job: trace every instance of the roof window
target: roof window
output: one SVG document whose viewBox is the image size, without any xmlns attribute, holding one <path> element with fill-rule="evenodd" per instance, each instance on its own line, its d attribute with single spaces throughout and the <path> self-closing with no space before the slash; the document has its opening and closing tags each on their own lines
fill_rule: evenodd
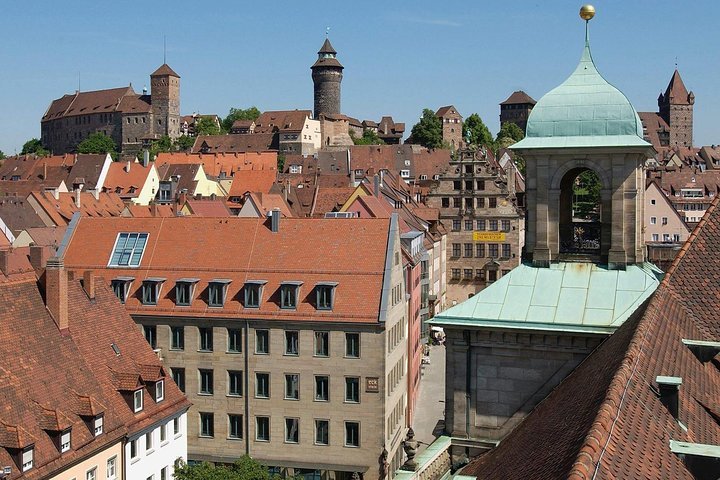
<svg viewBox="0 0 720 480">
<path fill-rule="evenodd" d="M 157 305 L 158 298 L 159 298 L 162 286 L 166 279 L 164 278 L 151 277 L 144 280 L 142 284 L 141 291 L 141 300 L 143 305 Z"/>
<path fill-rule="evenodd" d="M 267 283 L 267 281 L 261 280 L 249 280 L 245 282 L 244 291 L 244 295 L 243 304 L 245 308 L 259 308 L 261 303 L 262 293 L 263 286 Z"/>
<path fill-rule="evenodd" d="M 114 246 L 108 266 L 113 267 L 120 267 L 124 266 L 131 267 L 135 267 L 139 266 L 148 238 L 148 233 L 119 233 Z"/>
<path fill-rule="evenodd" d="M 337 282 L 320 282 L 315 286 L 316 296 L 316 310 L 332 310 L 334 305 L 334 299 Z"/>
<path fill-rule="evenodd" d="M 283 282 L 280 286 L 280 307 L 283 309 L 297 309 L 299 289 L 303 282 L 297 281 L 289 281 Z"/>
<path fill-rule="evenodd" d="M 199 280 L 198 278 L 181 278 L 176 281 L 175 293 L 176 301 L 176 305 L 181 306 L 190 306 L 194 295 L 195 286 Z"/>
</svg>

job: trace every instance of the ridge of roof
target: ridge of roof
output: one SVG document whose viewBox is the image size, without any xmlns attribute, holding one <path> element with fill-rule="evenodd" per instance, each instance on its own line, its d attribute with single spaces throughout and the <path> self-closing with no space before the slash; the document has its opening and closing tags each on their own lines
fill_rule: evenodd
<svg viewBox="0 0 720 480">
<path fill-rule="evenodd" d="M 178 78 L 180 78 L 180 77 L 167 63 L 163 63 L 158 69 L 153 72 L 150 76 L 162 76 L 167 75 L 174 76 Z"/>
<path fill-rule="evenodd" d="M 519 104 L 530 104 L 535 105 L 537 102 L 525 92 L 521 90 L 513 92 L 506 100 L 500 103 L 500 105 Z"/>
</svg>

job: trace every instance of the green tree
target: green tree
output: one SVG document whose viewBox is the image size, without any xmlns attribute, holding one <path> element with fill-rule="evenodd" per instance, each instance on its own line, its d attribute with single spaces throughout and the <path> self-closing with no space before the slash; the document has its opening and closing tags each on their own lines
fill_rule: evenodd
<svg viewBox="0 0 720 480">
<path fill-rule="evenodd" d="M 156 157 L 158 153 L 171 152 L 175 150 L 175 146 L 172 140 L 169 136 L 165 135 L 152 142 L 149 149 L 151 162 Z M 137 154 L 138 159 L 142 160 L 143 153 L 142 151 Z"/>
<path fill-rule="evenodd" d="M 101 132 L 96 132 L 90 135 L 77 145 L 77 153 L 88 154 L 116 153 L 116 145 L 112 138 Z"/>
<path fill-rule="evenodd" d="M 190 465 L 183 463 L 175 467 L 174 472 L 174 478 L 177 480 L 271 480 L 271 476 L 267 468 L 248 456 L 245 455 L 231 465 L 220 465 L 216 466 L 206 462 L 194 465 Z"/>
<path fill-rule="evenodd" d="M 196 138 L 185 135 L 182 135 L 176 139 L 174 143 L 175 148 L 180 151 L 189 151 L 194 144 Z"/>
<path fill-rule="evenodd" d="M 599 214 L 600 196 L 602 185 L 599 176 L 593 170 L 585 170 L 577 176 L 573 185 L 573 207 L 574 215 L 579 218 L 592 219 L 596 220 Z"/>
<path fill-rule="evenodd" d="M 443 146 L 442 131 L 442 122 L 435 114 L 433 110 L 425 108 L 418 123 L 413 126 L 411 133 L 413 142 L 432 149 L 440 148 Z"/>
<path fill-rule="evenodd" d="M 246 109 L 230 108 L 228 116 L 223 119 L 222 123 L 222 127 L 224 131 L 228 132 L 231 128 L 233 123 L 237 120 L 250 120 L 254 121 L 259 117 L 261 113 L 257 107 L 253 106 Z"/>
<path fill-rule="evenodd" d="M 5 156 L 4 152 L 0 151 L 0 160 L 2 160 L 6 158 L 6 154 Z"/>
<path fill-rule="evenodd" d="M 492 136 L 488 128 L 477 113 L 473 113 L 464 120 L 463 127 L 463 137 L 467 142 L 468 136 L 471 145 L 492 145 L 493 141 Z"/>
<path fill-rule="evenodd" d="M 357 137 L 354 131 L 352 128 L 349 132 L 352 140 L 355 145 L 383 145 L 386 143 L 381 139 L 380 139 L 376 132 L 370 129 L 364 129 L 362 137 Z"/>
<path fill-rule="evenodd" d="M 523 139 L 525 135 L 522 129 L 514 123 L 510 122 L 506 122 L 501 125 L 501 127 L 496 137 L 496 143 L 498 148 L 505 148 Z"/>
<path fill-rule="evenodd" d="M 21 155 L 31 154 L 35 154 L 39 156 L 46 156 L 51 153 L 43 147 L 41 141 L 36 138 L 27 141 L 23 146 L 21 153 Z"/>
<path fill-rule="evenodd" d="M 283 172 L 285 161 L 286 161 L 286 157 L 284 153 L 279 153 L 277 157 L 277 166 L 278 172 Z"/>
<path fill-rule="evenodd" d="M 200 117 L 195 121 L 194 130 L 196 136 L 203 135 L 218 135 L 222 133 L 220 128 L 213 117 Z"/>
</svg>

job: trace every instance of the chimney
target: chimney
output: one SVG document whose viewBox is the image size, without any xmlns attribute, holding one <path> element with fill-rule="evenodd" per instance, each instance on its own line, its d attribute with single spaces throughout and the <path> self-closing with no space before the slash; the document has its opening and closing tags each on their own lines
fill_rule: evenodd
<svg viewBox="0 0 720 480">
<path fill-rule="evenodd" d="M 46 305 L 56 324 L 61 331 L 67 330 L 69 325 L 68 304 L 68 282 L 67 273 L 64 268 L 64 263 L 61 257 L 52 257 L 47 261 L 45 286 L 46 290 Z"/>
<path fill-rule="evenodd" d="M 374 193 L 376 197 L 379 197 L 380 181 L 380 179 L 378 175 L 376 173 L 373 178 L 374 180 Z"/>
<path fill-rule="evenodd" d="M 148 167 L 149 163 L 150 154 L 149 150 L 145 149 L 143 152 L 143 164 L 142 162 L 143 167 Z"/>
<path fill-rule="evenodd" d="M 83 273 L 83 287 L 90 300 L 95 300 L 95 284 L 94 271 L 88 270 Z"/>
<path fill-rule="evenodd" d="M 381 168 L 379 172 L 380 177 L 379 178 L 381 187 L 383 185 L 384 177 L 384 170 L 382 169 Z"/>
<path fill-rule="evenodd" d="M 127 160 L 127 163 L 125 169 L 126 172 L 129 172 L 131 168 L 131 160 Z"/>
<path fill-rule="evenodd" d="M 508 194 L 511 199 L 514 199 L 516 196 L 516 189 L 515 178 L 516 176 L 515 171 L 515 167 L 514 162 L 510 159 L 508 161 L 506 174 L 507 178 L 507 182 Z"/>
<path fill-rule="evenodd" d="M 43 165 L 43 180 L 46 181 L 47 179 L 47 161 L 45 161 Z"/>
<path fill-rule="evenodd" d="M 55 200 L 59 200 L 59 190 L 58 188 L 54 188 L 53 191 L 53 195 L 55 199 Z"/>
<path fill-rule="evenodd" d="M 100 188 L 96 186 L 96 188 L 90 191 L 93 195 L 95 199 L 95 200 L 99 200 L 100 193 L 99 189 Z"/>
<path fill-rule="evenodd" d="M 280 212 L 278 208 L 274 209 L 270 212 L 271 220 L 271 231 L 275 233 L 279 232 Z"/>
<path fill-rule="evenodd" d="M 153 202 L 150 203 L 150 213 L 152 217 L 158 217 L 158 214 L 157 203 L 153 201 Z"/>
<path fill-rule="evenodd" d="M 659 389 L 659 396 L 660 400 L 666 407 L 675 419 L 679 421 L 679 409 L 680 405 L 679 393 L 679 389 L 682 383 L 682 378 L 678 377 L 662 376 L 657 376 L 656 379 Z"/>
<path fill-rule="evenodd" d="M 76 188 L 74 192 L 74 199 L 76 208 L 80 209 L 81 207 L 81 190 L 80 188 Z"/>
<path fill-rule="evenodd" d="M 30 254 L 30 262 L 33 268 L 36 272 L 40 271 L 45 268 L 48 259 L 47 250 L 45 247 L 33 243 L 29 246 Z"/>
<path fill-rule="evenodd" d="M 9 248 L 7 249 L 0 249 L 0 271 L 6 275 L 9 275 L 9 258 L 12 252 Z"/>
</svg>

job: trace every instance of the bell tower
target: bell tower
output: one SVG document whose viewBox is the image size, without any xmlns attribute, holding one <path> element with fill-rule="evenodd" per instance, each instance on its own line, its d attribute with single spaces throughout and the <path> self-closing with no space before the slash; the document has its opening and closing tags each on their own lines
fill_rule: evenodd
<svg viewBox="0 0 720 480">
<path fill-rule="evenodd" d="M 593 6 L 584 6 L 580 13 L 586 24 L 585 44 L 579 64 L 567 80 L 541 98 L 528 117 L 526 138 L 510 147 L 526 159 L 526 200 L 528 212 L 524 258 L 540 268 L 563 261 L 605 264 L 611 269 L 622 269 L 645 260 L 642 235 L 644 203 L 643 163 L 653 149 L 643 138 L 642 124 L 635 110 L 623 93 L 606 81 L 597 70 L 590 49 L 588 24 L 595 14 Z M 580 202 L 577 197 L 592 188 L 582 183 L 593 183 L 594 195 L 589 202 Z"/>
</svg>

